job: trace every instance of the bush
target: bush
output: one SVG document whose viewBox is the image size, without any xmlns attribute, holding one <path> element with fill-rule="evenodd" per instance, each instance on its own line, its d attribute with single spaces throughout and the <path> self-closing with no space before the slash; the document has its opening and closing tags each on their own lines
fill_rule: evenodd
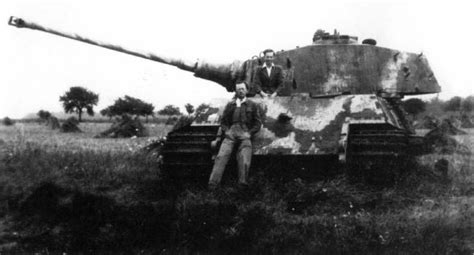
<svg viewBox="0 0 474 255">
<path fill-rule="evenodd" d="M 418 98 L 412 98 L 402 102 L 402 105 L 406 112 L 416 117 L 416 115 L 425 111 L 426 107 L 426 103 L 420 99 Z"/>
<path fill-rule="evenodd" d="M 158 111 L 158 114 L 163 115 L 173 116 L 174 115 L 181 115 L 182 113 L 180 111 L 179 107 L 172 105 L 166 105 L 164 108 Z"/>
<path fill-rule="evenodd" d="M 129 115 L 125 114 L 121 118 L 116 120 L 109 129 L 103 132 L 96 137 L 100 137 L 123 138 L 126 137 L 143 137 L 148 135 L 145 127 L 140 121 L 138 117 L 132 119 Z"/>
<path fill-rule="evenodd" d="M 443 110 L 446 111 L 459 111 L 461 108 L 462 98 L 458 96 L 454 96 L 456 97 L 453 97 L 444 103 Z"/>
<path fill-rule="evenodd" d="M 40 122 L 47 122 L 48 120 L 52 115 L 49 111 L 41 110 L 37 113 L 37 115 L 39 118 Z"/>
<path fill-rule="evenodd" d="M 82 132 L 79 128 L 78 126 L 79 122 L 75 117 L 69 117 L 61 126 L 61 132 L 69 133 L 72 132 Z"/>
<path fill-rule="evenodd" d="M 165 123 L 167 125 L 175 125 L 179 119 L 177 116 L 171 116 L 169 117 L 168 117 Z"/>
<path fill-rule="evenodd" d="M 139 116 L 145 116 L 148 121 L 148 116 L 153 115 L 154 106 L 139 99 L 126 95 L 122 98 L 118 98 L 113 104 L 102 110 L 99 112 L 104 116 L 112 117 L 116 116 L 120 116 L 124 114 L 134 115 Z"/>
<path fill-rule="evenodd" d="M 11 126 L 15 124 L 15 121 L 9 118 L 10 117 L 5 117 L 2 122 L 3 124 L 3 125 L 7 126 Z"/>
<path fill-rule="evenodd" d="M 429 132 L 425 136 L 425 143 L 430 151 L 434 151 L 440 153 L 447 153 L 460 152 L 464 151 L 467 154 L 469 150 L 465 146 L 461 144 L 454 138 L 451 136 L 462 134 L 466 134 L 466 132 L 462 130 L 455 127 L 450 119 L 444 119 L 440 125 Z"/>
</svg>

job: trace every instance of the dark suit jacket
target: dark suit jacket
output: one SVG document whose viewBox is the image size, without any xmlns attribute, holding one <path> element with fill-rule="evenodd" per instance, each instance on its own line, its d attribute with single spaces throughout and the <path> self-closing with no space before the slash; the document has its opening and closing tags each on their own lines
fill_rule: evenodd
<svg viewBox="0 0 474 255">
<path fill-rule="evenodd" d="M 279 93 L 283 88 L 283 72 L 282 67 L 278 65 L 273 65 L 270 76 L 269 78 L 266 68 L 261 66 L 257 69 L 255 77 L 255 81 L 254 85 L 255 87 L 256 93 L 260 93 L 262 91 L 269 94 L 273 94 L 275 92 Z"/>
<path fill-rule="evenodd" d="M 246 101 L 242 103 L 240 108 L 237 108 L 235 100 L 233 100 L 227 104 L 224 110 L 223 115 L 221 121 L 221 129 L 225 132 L 231 128 L 233 120 L 233 114 L 236 109 L 240 109 L 240 118 L 249 132 L 252 136 L 260 130 L 262 124 L 261 119 L 260 112 L 259 108 L 257 104 L 247 99 Z"/>
</svg>

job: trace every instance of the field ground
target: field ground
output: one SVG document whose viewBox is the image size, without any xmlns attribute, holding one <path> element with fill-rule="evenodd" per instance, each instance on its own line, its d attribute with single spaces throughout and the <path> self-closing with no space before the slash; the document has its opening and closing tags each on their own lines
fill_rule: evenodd
<svg viewBox="0 0 474 255">
<path fill-rule="evenodd" d="M 166 135 L 171 127 L 163 124 L 145 124 L 149 134 L 148 137 L 126 138 L 121 138 L 117 139 L 113 138 L 94 138 L 94 136 L 106 130 L 110 127 L 111 123 L 80 123 L 79 128 L 84 132 L 78 133 L 62 133 L 57 130 L 52 130 L 41 124 L 33 123 L 19 123 L 14 126 L 0 126 L 0 140 L 10 144 L 18 144 L 30 142 L 35 144 L 44 148 L 52 148 L 72 151 L 87 150 L 108 152 L 115 151 L 125 151 L 142 147 L 154 139 L 158 139 Z"/>
<path fill-rule="evenodd" d="M 454 137 L 461 145 L 451 154 L 434 153 L 419 157 L 417 166 L 409 170 L 409 174 L 390 187 L 375 187 L 363 184 L 352 183 L 343 175 L 327 180 L 309 182 L 299 179 L 275 182 L 261 175 L 253 175 L 249 189 L 242 191 L 229 179 L 221 189 L 213 193 L 191 184 L 180 190 L 173 184 L 163 179 L 157 166 L 156 155 L 149 155 L 141 149 L 152 140 L 163 136 L 171 127 L 157 124 L 148 124 L 150 137 L 129 139 L 97 139 L 92 137 L 109 127 L 107 123 L 81 123 L 83 133 L 65 134 L 35 123 L 18 123 L 13 127 L 0 126 L 0 252 L 38 252 L 99 253 L 103 252 L 152 254 L 159 253 L 171 254 L 196 252 L 207 253 L 350 254 L 474 254 L 474 129 L 467 130 L 468 134 Z M 448 175 L 436 171 L 435 165 L 441 159 L 448 160 Z"/>
</svg>

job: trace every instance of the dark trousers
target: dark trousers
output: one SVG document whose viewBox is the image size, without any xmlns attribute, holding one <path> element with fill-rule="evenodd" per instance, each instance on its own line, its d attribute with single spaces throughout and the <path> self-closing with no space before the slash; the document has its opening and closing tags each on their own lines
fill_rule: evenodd
<svg viewBox="0 0 474 255">
<path fill-rule="evenodd" d="M 221 180 L 226 166 L 230 158 L 232 151 L 235 146 L 238 146 L 237 154 L 238 172 L 238 180 L 239 184 L 247 184 L 248 178 L 249 168 L 251 163 L 252 149 L 251 143 L 250 136 L 249 132 L 244 130 L 239 124 L 234 124 L 226 133 L 225 139 L 223 141 L 215 161 L 209 181 L 209 185 L 218 185 Z"/>
</svg>

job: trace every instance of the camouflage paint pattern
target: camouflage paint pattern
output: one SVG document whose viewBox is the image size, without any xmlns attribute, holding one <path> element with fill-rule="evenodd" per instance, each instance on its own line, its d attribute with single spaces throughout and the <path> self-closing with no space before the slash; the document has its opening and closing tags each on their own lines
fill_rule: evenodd
<svg viewBox="0 0 474 255">
<path fill-rule="evenodd" d="M 271 154 L 288 155 L 337 154 L 343 149 L 344 142 L 347 137 L 347 126 L 352 123 L 377 123 L 390 125 L 397 129 L 403 129 L 402 121 L 391 111 L 389 103 L 384 98 L 373 95 L 343 95 L 331 98 L 312 98 L 304 94 L 287 97 L 264 98 L 258 97 L 248 98 L 260 105 L 263 123 L 261 130 L 253 137 L 254 154 L 261 155 Z M 195 125 L 218 125 L 225 105 L 221 104 L 212 106 L 209 111 L 209 119 L 205 120 L 201 118 L 199 122 L 192 123 Z"/>
</svg>

